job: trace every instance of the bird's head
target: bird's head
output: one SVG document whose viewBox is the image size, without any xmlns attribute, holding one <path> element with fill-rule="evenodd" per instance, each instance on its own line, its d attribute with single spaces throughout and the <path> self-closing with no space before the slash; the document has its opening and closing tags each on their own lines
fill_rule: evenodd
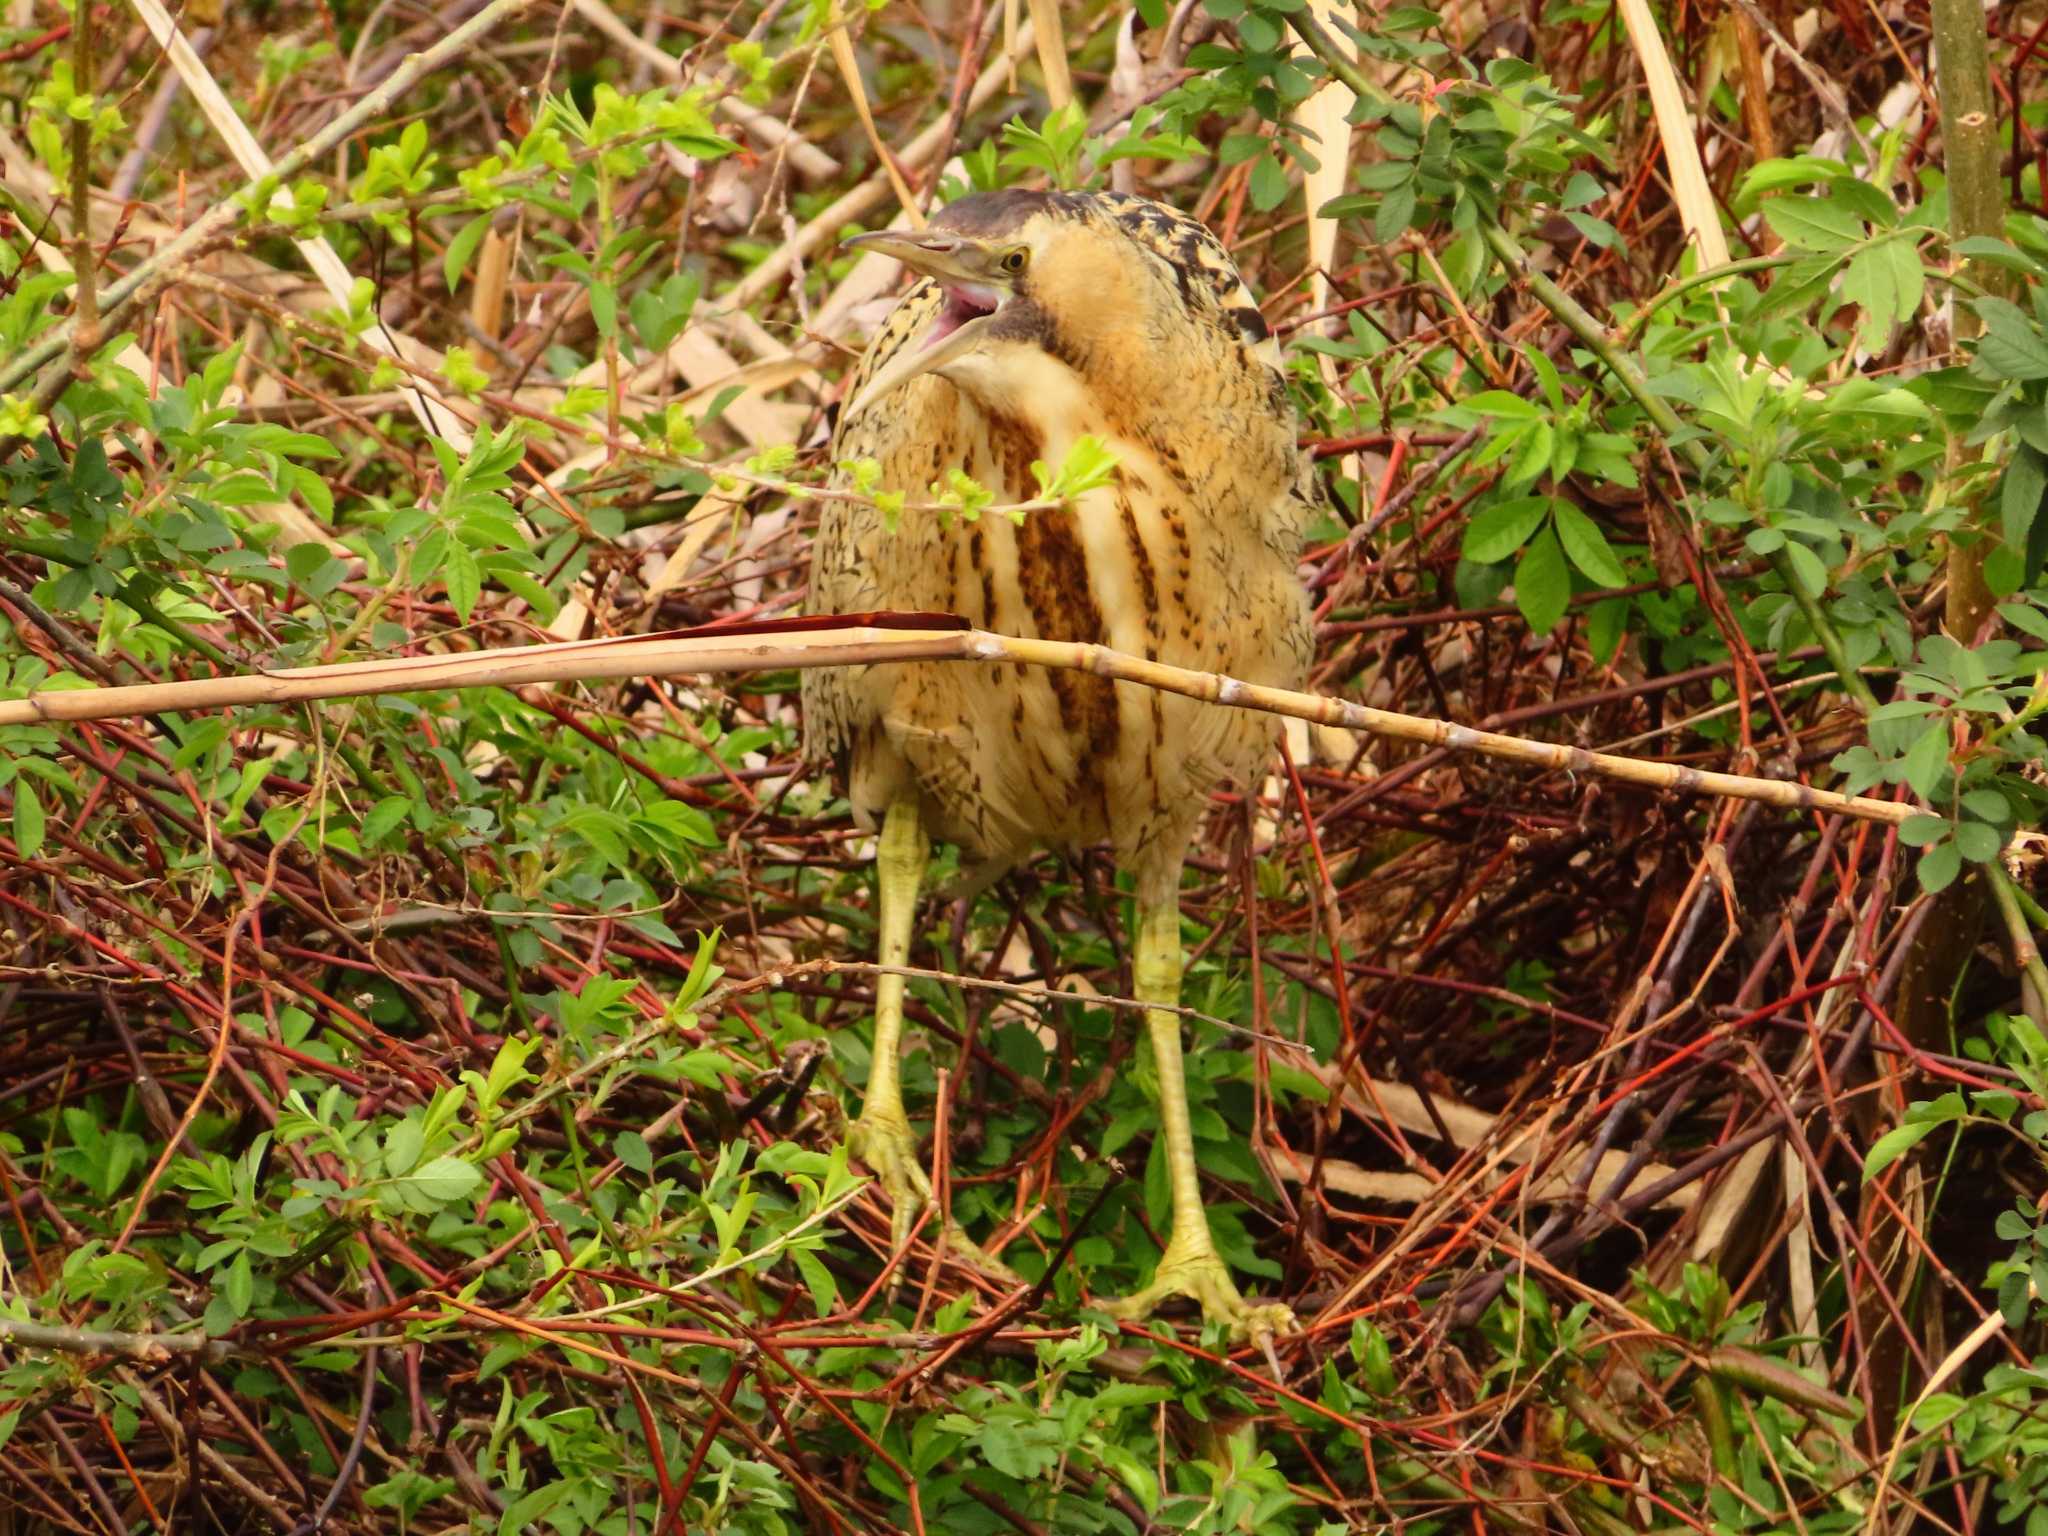
<svg viewBox="0 0 2048 1536">
<path fill-rule="evenodd" d="M 920 334 L 908 338 L 869 380 L 846 409 L 849 416 L 920 375 L 934 373 L 985 399 L 1025 389 L 1036 368 L 1062 355 L 1062 338 L 1095 347 L 1111 340 L 1115 327 L 1133 323 L 1136 250 L 1112 225 L 1090 218 L 1082 197 L 1012 190 L 966 197 L 941 210 L 923 230 L 878 232 L 850 237 L 845 246 L 890 256 L 937 285 L 943 298 Z"/>
</svg>

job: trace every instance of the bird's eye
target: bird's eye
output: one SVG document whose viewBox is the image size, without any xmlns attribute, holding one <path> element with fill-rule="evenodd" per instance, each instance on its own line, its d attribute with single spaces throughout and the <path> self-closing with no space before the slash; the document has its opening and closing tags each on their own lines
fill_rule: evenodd
<svg viewBox="0 0 2048 1536">
<path fill-rule="evenodd" d="M 1011 274 L 1022 273 L 1028 261 L 1028 251 L 1019 247 L 1007 253 L 1001 260 L 1000 265 L 1003 271 Z"/>
</svg>

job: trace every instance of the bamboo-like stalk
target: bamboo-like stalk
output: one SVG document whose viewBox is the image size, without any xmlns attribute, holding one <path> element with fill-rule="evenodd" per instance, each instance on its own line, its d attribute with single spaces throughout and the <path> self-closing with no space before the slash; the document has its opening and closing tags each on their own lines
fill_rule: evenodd
<svg viewBox="0 0 2048 1536">
<path fill-rule="evenodd" d="M 1619 0 L 1620 13 L 1644 74 L 1674 194 L 1685 229 L 1698 254 L 1698 265 L 1702 270 L 1727 266 L 1731 257 L 1696 142 L 1694 121 L 1686 106 L 1682 88 L 1647 0 Z"/>
<path fill-rule="evenodd" d="M 1558 771 L 1590 774 L 1665 792 L 1713 795 L 1895 824 L 1915 813 L 1911 805 L 1819 790 L 1794 782 L 1700 770 L 1529 739 L 1151 661 L 1096 645 L 1010 637 L 963 628 L 889 626 L 871 615 L 836 626 L 762 630 L 730 635 L 700 631 L 507 648 L 461 655 L 403 657 L 155 684 L 47 690 L 0 703 L 0 725 L 81 721 L 166 712 L 283 704 L 401 692 L 584 680 L 928 661 L 1013 663 L 1083 672 L 1202 700 Z"/>
<path fill-rule="evenodd" d="M 1029 0 L 1036 47 L 1042 70 L 1049 108 L 1056 113 L 1075 98 L 1068 61 L 1068 53 L 1058 0 Z"/>
</svg>

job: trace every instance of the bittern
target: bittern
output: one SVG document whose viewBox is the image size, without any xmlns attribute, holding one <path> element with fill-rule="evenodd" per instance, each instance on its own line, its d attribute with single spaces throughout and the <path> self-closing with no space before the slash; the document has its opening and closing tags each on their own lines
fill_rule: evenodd
<svg viewBox="0 0 2048 1536">
<path fill-rule="evenodd" d="M 1297 563 L 1312 495 L 1276 342 L 1230 258 L 1202 223 L 1128 194 L 1008 190 L 968 196 L 944 208 L 923 231 L 861 234 L 846 243 L 894 257 L 920 276 L 868 347 L 848 389 L 833 454 L 839 464 L 874 463 L 846 479 L 930 507 L 932 488 L 959 468 L 1008 506 L 1040 498 L 1033 461 L 1059 466 L 1082 435 L 1098 438 L 1117 459 L 1110 481 L 1055 508 L 970 518 L 911 507 L 892 520 L 861 495 L 828 502 L 813 550 L 811 611 L 945 610 L 1001 634 L 1090 643 L 1263 684 L 1300 687 L 1310 659 L 1312 626 Z M 1289 1326 L 1287 1309 L 1247 1303 L 1215 1247 L 1203 1206 L 1184 1084 L 1178 1000 L 1182 962 L 1178 892 L 1184 854 L 1218 785 L 1251 780 L 1273 748 L 1271 718 L 1077 672 L 932 662 L 811 670 L 803 678 L 808 757 L 844 767 L 852 807 L 865 826 L 879 820 L 879 950 L 884 967 L 904 965 L 931 835 L 1000 870 L 1042 847 L 1108 843 L 1136 889 L 1133 989 L 1146 1010 L 1173 1201 L 1170 1236 L 1150 1282 L 1117 1308 L 1140 1317 L 1170 1295 L 1186 1295 L 1242 1337 Z M 877 979 L 872 1076 L 849 1142 L 893 1200 L 899 1242 L 930 1190 L 899 1092 L 904 977 L 884 971 Z"/>
</svg>

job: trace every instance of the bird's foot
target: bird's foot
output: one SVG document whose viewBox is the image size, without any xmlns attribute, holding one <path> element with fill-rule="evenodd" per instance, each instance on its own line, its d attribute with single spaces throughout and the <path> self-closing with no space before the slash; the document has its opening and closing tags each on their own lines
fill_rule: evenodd
<svg viewBox="0 0 2048 1536">
<path fill-rule="evenodd" d="M 900 1250 L 909 1239 L 919 1215 L 932 1198 L 931 1182 L 919 1158 L 916 1138 L 903 1114 L 868 1106 L 848 1130 L 847 1143 L 851 1154 L 871 1170 L 891 1203 L 891 1250 Z M 1013 1270 L 972 1242 L 948 1214 L 941 1223 L 947 1248 L 959 1259 L 1002 1284 L 1015 1286 L 1023 1282 Z"/>
<path fill-rule="evenodd" d="M 1299 1330 L 1292 1310 L 1282 1304 L 1249 1302 L 1239 1291 L 1223 1261 L 1203 1233 L 1205 1240 L 1197 1244 L 1171 1240 L 1150 1282 L 1135 1294 L 1109 1304 L 1106 1310 L 1121 1320 L 1137 1321 L 1149 1317 L 1160 1303 L 1172 1297 L 1186 1297 L 1198 1302 L 1206 1321 L 1226 1323 L 1234 1343 L 1262 1343 Z"/>
</svg>

